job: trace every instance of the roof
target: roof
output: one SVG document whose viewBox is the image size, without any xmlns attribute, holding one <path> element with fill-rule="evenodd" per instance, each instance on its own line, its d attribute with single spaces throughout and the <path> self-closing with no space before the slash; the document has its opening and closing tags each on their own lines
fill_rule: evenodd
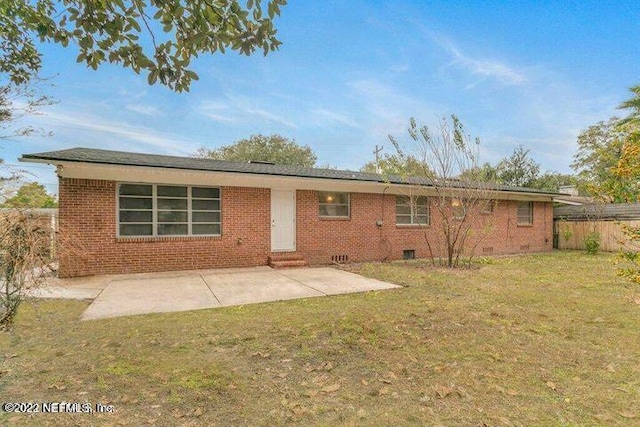
<svg viewBox="0 0 640 427">
<path fill-rule="evenodd" d="M 70 149 L 22 155 L 21 161 L 42 162 L 53 164 L 64 162 L 71 162 L 95 164 L 131 166 L 202 171 L 239 173 L 246 174 L 324 179 L 396 184 L 433 186 L 433 182 L 425 178 L 413 177 L 404 177 L 396 175 L 387 176 L 379 174 L 331 169 L 312 168 L 287 165 L 277 165 L 260 162 L 238 162 L 218 160 L 204 158 L 184 157 L 126 152 L 86 148 L 72 148 Z M 492 184 L 490 190 L 525 193 L 534 193 L 542 195 L 559 195 L 559 193 L 529 188 Z M 486 188 L 486 184 L 476 184 L 459 181 L 449 182 L 450 187 L 465 188 Z"/>
<path fill-rule="evenodd" d="M 568 205 L 588 205 L 594 203 L 594 199 L 592 197 L 582 196 L 578 196 L 564 195 L 553 198 L 555 202 Z"/>
<path fill-rule="evenodd" d="M 579 206 L 563 206 L 555 207 L 553 213 L 554 219 L 575 220 L 592 220 L 596 221 L 601 220 L 636 220 L 640 219 L 640 203 L 627 203 L 623 204 L 594 204 Z"/>
</svg>

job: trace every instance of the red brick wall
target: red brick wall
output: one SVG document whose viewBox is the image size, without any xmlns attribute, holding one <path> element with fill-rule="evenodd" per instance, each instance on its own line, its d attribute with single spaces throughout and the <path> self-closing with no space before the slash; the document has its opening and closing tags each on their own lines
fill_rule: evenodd
<svg viewBox="0 0 640 427">
<path fill-rule="evenodd" d="M 265 265 L 270 252 L 270 189 L 222 187 L 222 237 L 116 238 L 116 182 L 109 181 L 62 178 L 60 182 L 59 197 L 59 245 L 60 277 L 67 277 L 97 274 L 144 272 Z M 352 193 L 350 219 L 331 219 L 319 218 L 317 192 L 300 190 L 297 193 L 297 253 L 302 255 L 312 264 L 330 264 L 333 256 L 346 255 L 350 261 L 402 259 L 404 249 L 414 249 L 417 258 L 429 256 L 427 240 L 436 254 L 445 255 L 437 210 L 431 208 L 431 227 L 403 227 L 395 225 L 395 195 Z M 534 203 L 534 222 L 532 226 L 516 226 L 517 201 L 499 201 L 491 215 L 480 215 L 468 243 L 473 246 L 479 237 L 484 237 L 475 250 L 476 256 L 496 254 L 548 251 L 552 249 L 552 209 L 550 203 Z M 384 224 L 379 228 L 376 223 L 380 218 Z"/>
<path fill-rule="evenodd" d="M 442 218 L 437 209 L 431 207 L 430 227 L 395 226 L 395 195 L 351 193 L 351 214 L 349 219 L 331 219 L 319 218 L 317 195 L 316 191 L 297 191 L 297 198 L 297 252 L 305 257 L 313 264 L 327 264 L 332 262 L 332 256 L 346 255 L 349 261 L 391 260 L 402 259 L 404 250 L 414 250 L 416 258 L 429 257 L 429 244 L 434 255 L 443 256 L 447 253 L 441 225 Z M 493 213 L 473 215 L 474 221 L 471 234 L 467 239 L 468 252 L 475 246 L 475 256 L 548 251 L 552 250 L 552 208 L 550 203 L 534 202 L 534 218 L 532 226 L 517 226 L 517 201 L 498 201 Z M 383 225 L 378 228 L 376 221 L 382 219 Z"/>
<path fill-rule="evenodd" d="M 270 251 L 270 193 L 268 189 L 229 187 L 222 187 L 222 237 L 212 237 L 116 238 L 116 183 L 111 181 L 72 179 L 62 178 L 60 182 L 59 195 L 60 277 L 68 277 L 97 274 L 144 272 L 265 265 Z"/>
</svg>

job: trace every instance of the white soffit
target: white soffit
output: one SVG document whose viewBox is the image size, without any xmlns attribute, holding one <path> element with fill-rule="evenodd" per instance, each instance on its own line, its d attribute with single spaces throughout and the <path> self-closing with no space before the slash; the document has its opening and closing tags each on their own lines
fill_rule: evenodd
<svg viewBox="0 0 640 427">
<path fill-rule="evenodd" d="M 414 186 L 361 181 L 352 181 L 341 179 L 329 179 L 228 172 L 206 171 L 138 166 L 96 164 L 72 162 L 56 162 L 58 177 L 71 178 L 104 180 L 122 182 L 156 183 L 186 185 L 251 187 L 290 190 L 311 190 L 345 192 L 400 194 L 404 195 L 409 194 L 432 196 L 437 196 L 433 188 L 425 187 L 419 188 Z M 535 201 L 552 202 L 552 195 L 521 192 L 487 191 L 487 198 L 506 200 Z M 43 163 L 50 163 L 47 161 L 37 161 Z"/>
</svg>

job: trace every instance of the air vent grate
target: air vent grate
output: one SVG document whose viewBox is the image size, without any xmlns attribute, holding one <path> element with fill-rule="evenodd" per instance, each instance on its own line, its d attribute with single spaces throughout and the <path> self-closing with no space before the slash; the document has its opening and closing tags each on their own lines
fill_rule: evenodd
<svg viewBox="0 0 640 427">
<path fill-rule="evenodd" d="M 349 261 L 349 259 L 348 255 L 344 254 L 340 255 L 332 255 L 331 260 L 335 263 L 345 263 Z"/>
<path fill-rule="evenodd" d="M 403 250 L 403 259 L 406 260 L 411 260 L 415 259 L 415 250 L 413 249 L 409 249 L 411 250 Z"/>
</svg>

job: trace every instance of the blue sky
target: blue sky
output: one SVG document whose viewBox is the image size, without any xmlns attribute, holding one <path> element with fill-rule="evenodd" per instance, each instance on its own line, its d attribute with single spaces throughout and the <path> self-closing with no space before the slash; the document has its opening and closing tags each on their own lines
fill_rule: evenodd
<svg viewBox="0 0 640 427">
<path fill-rule="evenodd" d="M 200 78 L 188 93 L 176 94 L 161 86 L 148 86 L 145 77 L 109 64 L 95 71 L 75 63 L 75 47 L 43 46 L 44 60 L 43 75 L 52 77 L 52 85 L 42 88 L 59 102 L 21 121 L 20 125 L 34 125 L 53 132 L 53 136 L 0 142 L 0 157 L 15 165 L 20 154 L 62 149 L 78 146 L 173 155 L 189 155 L 202 146 L 214 148 L 257 133 L 279 133 L 315 150 L 319 163 L 356 170 L 373 158 L 373 148 L 379 144 L 389 153 L 388 133 L 404 140 L 409 117 L 415 117 L 419 123 L 435 127 L 437 118 L 457 113 L 471 136 L 481 138 L 481 161 L 494 162 L 510 154 L 519 143 L 525 146 L 543 169 L 569 173 L 577 135 L 588 126 L 622 112 L 615 107 L 630 96 L 627 88 L 640 82 L 640 13 L 636 2 L 568 1 L 329 1 L 291 1 L 277 21 L 281 50 L 270 55 L 246 57 L 231 53 L 198 58 L 194 64 Z M 56 179 L 51 166 L 19 164 L 53 192 L 57 191 Z"/>
</svg>

